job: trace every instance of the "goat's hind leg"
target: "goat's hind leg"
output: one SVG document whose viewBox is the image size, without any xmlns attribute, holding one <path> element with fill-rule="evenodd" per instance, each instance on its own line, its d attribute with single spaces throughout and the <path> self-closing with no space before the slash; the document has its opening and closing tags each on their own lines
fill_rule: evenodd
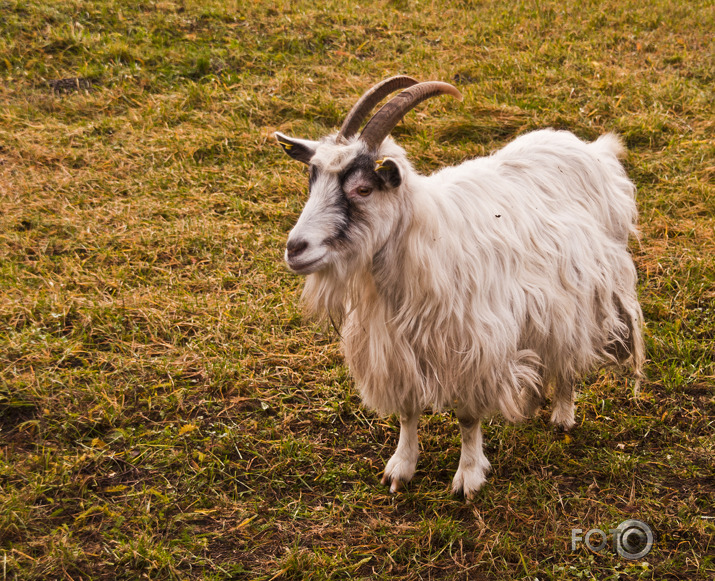
<svg viewBox="0 0 715 581">
<path fill-rule="evenodd" d="M 462 446 L 459 466 L 453 480 L 452 491 L 456 494 L 462 492 L 466 499 L 471 499 L 486 481 L 486 474 L 491 466 L 483 452 L 481 425 L 481 420 L 458 410 L 457 414 L 462 440 Z"/>
<path fill-rule="evenodd" d="M 544 405 L 544 398 L 542 394 L 527 387 L 521 390 L 520 401 L 521 412 L 524 418 L 529 418 L 535 415 L 537 411 Z"/>
<path fill-rule="evenodd" d="M 419 451 L 419 445 L 417 431 L 419 422 L 420 412 L 400 415 L 400 434 L 397 449 L 386 465 L 382 481 L 382 485 L 390 484 L 390 492 L 395 493 L 401 490 L 404 484 L 410 481 L 415 472 Z"/>
<path fill-rule="evenodd" d="M 570 430 L 575 424 L 574 382 L 572 378 L 558 377 L 555 382 L 553 398 L 553 408 L 551 416 L 551 423 L 565 431 Z"/>
<path fill-rule="evenodd" d="M 620 320 L 622 324 L 621 328 L 611 332 L 610 342 L 606 345 L 605 350 L 617 363 L 622 365 L 630 360 L 635 378 L 634 392 L 637 396 L 642 376 L 642 369 L 645 358 L 642 330 L 642 312 L 636 296 L 620 296 L 614 295 L 614 301 L 617 305 Z"/>
</svg>

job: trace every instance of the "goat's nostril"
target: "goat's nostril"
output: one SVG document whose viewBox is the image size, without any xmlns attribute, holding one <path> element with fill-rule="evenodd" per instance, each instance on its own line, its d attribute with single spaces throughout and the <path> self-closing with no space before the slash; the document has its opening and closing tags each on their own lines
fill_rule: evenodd
<svg viewBox="0 0 715 581">
<path fill-rule="evenodd" d="M 304 240 L 289 240 L 286 247 L 287 251 L 288 258 L 295 258 L 305 251 L 308 247 L 308 242 Z"/>
</svg>

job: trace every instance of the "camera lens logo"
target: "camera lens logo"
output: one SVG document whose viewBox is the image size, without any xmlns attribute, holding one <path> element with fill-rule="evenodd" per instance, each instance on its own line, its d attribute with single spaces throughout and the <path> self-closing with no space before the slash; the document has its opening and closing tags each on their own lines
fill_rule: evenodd
<svg viewBox="0 0 715 581">
<path fill-rule="evenodd" d="M 619 524 L 615 531 L 615 535 L 614 544 L 618 553 L 622 558 L 630 560 L 637 560 L 647 555 L 652 549 L 654 542 L 654 537 L 652 529 L 645 523 L 641 521 L 633 519 L 629 519 Z"/>
<path fill-rule="evenodd" d="M 644 522 L 630 518 L 620 523 L 616 529 L 609 529 L 608 533 L 612 536 L 613 549 L 620 557 L 630 560 L 636 560 L 642 558 L 652 550 L 654 543 L 654 535 L 652 529 Z M 598 528 L 589 529 L 584 535 L 582 529 L 571 529 L 571 550 L 575 552 L 579 543 L 583 544 L 591 551 L 595 553 L 602 553 L 608 545 L 608 538 L 605 532 Z"/>
</svg>

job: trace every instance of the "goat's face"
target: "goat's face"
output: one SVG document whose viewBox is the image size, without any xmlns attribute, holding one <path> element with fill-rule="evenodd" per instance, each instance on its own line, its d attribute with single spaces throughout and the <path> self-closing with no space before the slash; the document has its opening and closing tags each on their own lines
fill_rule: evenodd
<svg viewBox="0 0 715 581">
<path fill-rule="evenodd" d="M 399 75 L 376 84 L 362 96 L 347 115 L 337 135 L 318 142 L 291 138 L 276 132 L 276 138 L 287 154 L 310 167 L 310 197 L 296 225 L 289 235 L 285 256 L 288 265 L 295 273 L 308 274 L 331 268 L 344 272 L 370 266 L 373 257 L 384 247 L 391 233 L 397 228 L 406 207 L 406 200 L 401 199 L 406 188 L 401 187 L 409 168 L 404 151 L 387 136 L 407 112 L 424 100 L 438 95 L 449 94 L 461 100 L 461 93 L 450 84 L 434 81 L 419 83 L 410 77 Z M 390 93 L 405 88 L 402 92 L 382 106 L 365 125 L 359 137 L 355 137 L 357 130 L 373 108 Z"/>
<path fill-rule="evenodd" d="M 310 274 L 338 265 L 347 268 L 369 265 L 373 257 L 385 244 L 401 216 L 401 176 L 400 165 L 405 162 L 404 151 L 388 139 L 382 146 L 379 153 L 371 152 L 362 141 L 356 140 L 346 144 L 337 144 L 333 137 L 319 142 L 294 139 L 280 134 L 275 135 L 287 154 L 309 166 L 309 198 L 295 226 L 289 234 L 285 254 L 286 263 L 292 271 L 301 274 Z"/>
</svg>

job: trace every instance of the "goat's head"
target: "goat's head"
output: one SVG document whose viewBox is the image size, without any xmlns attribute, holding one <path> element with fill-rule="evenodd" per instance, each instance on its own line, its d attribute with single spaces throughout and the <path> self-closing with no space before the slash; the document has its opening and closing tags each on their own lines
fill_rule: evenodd
<svg viewBox="0 0 715 581">
<path fill-rule="evenodd" d="M 462 96 L 457 89 L 447 83 L 435 82 L 419 83 L 410 77 L 398 76 L 383 81 L 365 93 L 348 114 L 339 132 L 320 141 L 295 139 L 276 132 L 276 138 L 287 154 L 310 167 L 309 198 L 297 223 L 289 235 L 285 255 L 288 266 L 296 273 L 307 274 L 320 271 L 338 262 L 346 266 L 362 259 L 371 259 L 383 246 L 401 215 L 401 187 L 410 169 L 404 150 L 387 136 L 408 111 L 427 98 L 447 93 L 461 100 Z M 383 98 L 398 89 L 406 89 L 385 104 L 367 123 L 358 137 L 357 130 L 373 109 Z"/>
</svg>

